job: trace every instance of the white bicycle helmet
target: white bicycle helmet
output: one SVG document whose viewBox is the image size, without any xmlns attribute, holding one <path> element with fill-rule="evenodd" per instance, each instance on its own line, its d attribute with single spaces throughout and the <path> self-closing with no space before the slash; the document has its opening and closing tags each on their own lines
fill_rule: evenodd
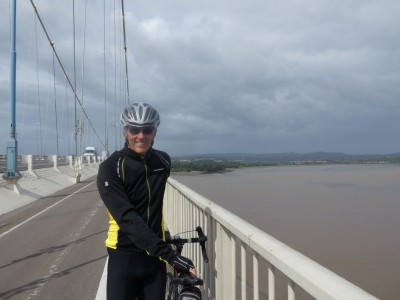
<svg viewBox="0 0 400 300">
<path fill-rule="evenodd" d="M 132 104 L 127 107 L 122 111 L 120 120 L 122 125 L 125 127 L 126 126 L 144 127 L 147 126 L 158 127 L 160 123 L 160 118 L 157 110 L 150 105 L 146 103 L 141 102 L 137 102 Z"/>
</svg>

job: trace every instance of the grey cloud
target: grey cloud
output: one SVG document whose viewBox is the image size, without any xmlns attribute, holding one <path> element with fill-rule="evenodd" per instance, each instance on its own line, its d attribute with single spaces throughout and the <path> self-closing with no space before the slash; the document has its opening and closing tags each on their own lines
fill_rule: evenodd
<svg viewBox="0 0 400 300">
<path fill-rule="evenodd" d="M 276 2 L 251 0 L 246 2 L 240 1 L 165 2 L 153 1 L 126 3 L 127 41 L 131 100 L 143 100 L 154 104 L 160 111 L 162 122 L 157 137 L 156 146 L 177 154 L 216 152 L 232 152 L 339 151 L 355 153 L 397 152 L 400 145 L 394 137 L 400 124 L 398 99 L 399 95 L 400 64 L 398 55 L 400 22 L 397 16 L 400 6 L 396 1 L 386 0 L 378 2 L 352 1 L 344 3 L 317 0 Z M 77 90 L 81 96 L 81 81 L 85 83 L 83 100 L 94 125 L 103 139 L 107 127 L 111 146 L 118 148 L 121 143 L 118 115 L 126 100 L 123 94 L 122 53 L 117 56 L 118 73 L 109 68 L 106 88 L 104 84 L 103 3 L 92 5 L 88 15 L 85 62 L 85 79 L 82 78 L 83 6 L 77 3 Z M 36 60 L 32 8 L 19 2 L 21 16 L 19 36 L 18 127 L 25 130 L 18 133 L 23 149 L 36 149 L 37 98 Z M 38 5 L 69 74 L 73 73 L 72 34 L 70 4 L 62 1 L 50 1 L 40 0 Z M 41 89 L 44 114 L 54 106 L 52 53 L 38 26 L 38 39 Z M 67 148 L 67 134 L 71 135 L 73 96 L 65 87 L 65 80 L 57 66 L 56 90 L 59 106 L 65 108 L 58 113 L 59 120 L 63 120 L 62 147 Z M 107 66 L 114 66 L 114 51 L 122 52 L 121 35 L 114 36 L 114 8 L 111 1 L 107 5 L 107 37 Z M 2 105 L 8 103 L 8 75 L 9 49 L 1 42 L 0 51 L 1 72 L 0 79 Z M 48 112 L 42 124 L 53 124 L 47 131 L 49 152 L 54 150 L 54 117 Z M 9 35 L 6 12 L 8 4 L 2 3 L 0 37 L 7 42 Z M 4 148 L 7 132 L 7 111 L 2 110 L 0 132 L 3 138 L 0 145 Z M 94 138 L 91 132 L 85 142 L 92 143 Z M 120 44 L 113 49 L 114 38 Z M 103 124 L 108 113 L 108 124 Z M 67 105 L 70 109 L 67 123 Z M 26 116 L 32 116 L 31 124 Z M 106 112 L 104 102 L 108 102 Z"/>
</svg>

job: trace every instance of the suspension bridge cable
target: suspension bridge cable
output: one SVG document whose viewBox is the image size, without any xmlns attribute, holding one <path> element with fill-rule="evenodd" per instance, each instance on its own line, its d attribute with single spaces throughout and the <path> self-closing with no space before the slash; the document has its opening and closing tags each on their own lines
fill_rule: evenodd
<svg viewBox="0 0 400 300">
<path fill-rule="evenodd" d="M 74 77 L 73 75 L 74 83 L 74 90 L 76 90 L 76 47 L 75 42 L 76 44 L 75 31 L 75 0 L 72 0 L 73 12 L 73 71 Z M 78 153 L 78 137 L 79 127 L 77 123 L 77 99 L 76 101 L 77 95 L 75 95 L 74 108 L 74 116 L 75 124 L 74 128 L 75 128 L 74 132 L 75 142 L 75 154 L 77 157 Z"/>
<path fill-rule="evenodd" d="M 53 67 L 53 77 L 54 95 L 54 108 L 55 112 L 56 130 L 56 139 L 57 153 L 57 157 L 59 154 L 59 140 L 58 127 L 58 123 L 57 104 L 57 99 L 56 82 L 55 63 L 55 57 L 53 52 L 53 61 L 52 59 Z"/>
<path fill-rule="evenodd" d="M 86 43 L 86 37 L 87 17 L 87 0 L 85 1 L 84 16 L 84 23 L 83 42 L 82 62 L 82 71 L 81 96 L 82 103 L 84 103 L 84 91 L 85 71 L 85 63 Z M 80 138 L 80 144 L 82 144 L 82 141 L 84 133 L 84 128 L 83 113 L 81 108 L 80 123 L 80 127 L 81 133 Z"/>
<path fill-rule="evenodd" d="M 27 85 L 24 85 L 23 97 L 22 116 L 22 121 L 21 132 L 25 133 L 25 122 L 26 108 L 26 104 L 28 96 L 28 91 L 32 81 L 33 81 L 33 77 L 32 75 L 33 71 L 29 70 L 29 71 L 25 73 Z M 28 53 L 28 61 L 32 61 L 34 42 L 34 34 L 29 34 L 30 38 L 29 39 L 29 47 L 26 49 Z M 21 149 L 26 149 L 24 143 L 21 143 L 19 148 L 22 154 L 24 151 Z M 33 33 L 35 29 L 34 27 L 36 26 L 29 26 L 29 29 L 30 27 Z M 36 18 L 35 18 L 34 14 L 32 14 L 33 18 L 31 21 L 36 22 Z M 28 127 L 29 127 L 35 124 L 29 124 Z M 31 149 L 28 145 L 28 149 L 31 150 Z"/>
<path fill-rule="evenodd" d="M 114 123 L 114 149 L 117 150 L 117 117 L 116 113 L 117 109 L 117 40 L 116 19 L 116 0 L 114 0 L 113 4 L 114 4 L 113 14 L 113 18 L 114 24 L 113 22 L 114 36 L 114 114 L 115 118 Z"/>
<path fill-rule="evenodd" d="M 78 95 L 66 71 L 56 50 L 54 42 L 51 39 L 48 33 L 43 21 L 33 0 L 30 0 L 36 15 L 49 42 L 55 56 L 66 78 L 68 83 L 74 94 L 76 100 L 79 104 L 80 105 L 85 116 L 98 139 L 103 146 L 104 148 L 104 144 L 95 128 L 94 128 L 93 124 L 86 111 Z"/>
<path fill-rule="evenodd" d="M 127 51 L 126 40 L 125 18 L 124 4 L 124 0 L 121 0 L 122 17 L 123 29 L 124 48 L 125 58 L 125 68 L 126 86 L 127 96 L 128 104 L 130 104 L 129 82 L 128 73 Z"/>
<path fill-rule="evenodd" d="M 108 122 L 107 118 L 108 114 L 107 97 L 107 81 L 106 60 L 106 1 L 104 1 L 103 10 L 103 54 L 104 74 L 104 97 L 105 105 L 104 109 L 105 113 L 105 149 L 104 149 L 107 153 L 108 149 Z"/>
<path fill-rule="evenodd" d="M 39 114 L 39 121 L 37 124 L 39 133 L 38 134 L 40 137 L 40 154 L 38 150 L 37 153 L 39 155 L 43 155 L 43 148 L 42 129 L 42 123 L 41 118 L 42 120 L 41 107 L 41 103 L 40 86 L 39 67 L 38 51 L 37 34 L 37 23 L 35 19 L 35 27 L 34 25 L 35 31 L 35 39 L 36 59 L 36 67 L 37 87 L 38 104 Z M 39 138 L 38 136 L 37 138 L 37 143 L 39 144 L 38 140 Z"/>
<path fill-rule="evenodd" d="M 72 154 L 71 153 L 70 149 L 70 145 L 71 131 L 70 132 L 71 127 L 69 114 L 68 99 L 68 80 L 66 76 L 64 76 L 65 78 L 65 101 L 66 105 L 67 121 L 67 135 L 68 151 L 68 155 Z"/>
</svg>

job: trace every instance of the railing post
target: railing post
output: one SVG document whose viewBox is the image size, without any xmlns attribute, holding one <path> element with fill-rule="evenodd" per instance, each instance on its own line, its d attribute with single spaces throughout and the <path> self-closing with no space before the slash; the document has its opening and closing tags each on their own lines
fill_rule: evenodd
<svg viewBox="0 0 400 300">
<path fill-rule="evenodd" d="M 207 288 L 208 295 L 207 293 L 208 298 L 206 299 L 215 299 L 216 295 L 215 294 L 215 285 L 214 266 L 213 264 L 215 260 L 214 259 L 215 256 L 214 247 L 213 248 L 215 238 L 214 237 L 214 224 L 212 214 L 212 212 L 210 208 L 208 208 L 206 216 L 206 220 L 207 226 L 205 229 L 206 234 L 208 237 L 207 248 L 207 252 L 209 256 L 209 263 L 207 266 L 208 271 L 207 274 L 207 283 L 208 290 Z"/>
<path fill-rule="evenodd" d="M 259 298 L 259 272 L 258 268 L 259 264 L 259 257 L 257 253 L 255 251 L 253 254 L 253 298 L 254 300 L 258 300 Z"/>
<path fill-rule="evenodd" d="M 54 169 L 58 169 L 58 159 L 57 155 L 53 155 L 52 158 L 53 156 L 53 163 Z"/>
<path fill-rule="evenodd" d="M 33 168 L 32 155 L 29 155 L 25 156 L 27 161 L 26 161 L 28 165 L 28 172 L 31 173 L 33 172 Z"/>
<path fill-rule="evenodd" d="M 246 261 L 246 245 L 243 243 L 241 243 L 241 298 L 242 300 L 246 300 L 247 294 L 247 288 Z"/>
<path fill-rule="evenodd" d="M 75 159 L 75 163 L 74 167 L 75 173 L 75 183 L 80 183 L 81 172 L 82 168 L 82 156 L 76 156 Z"/>
<path fill-rule="evenodd" d="M 268 299 L 271 300 L 275 300 L 275 268 L 272 264 L 268 263 Z"/>
<path fill-rule="evenodd" d="M 236 299 L 236 240 L 235 236 L 231 235 L 230 237 L 231 243 L 230 242 L 231 250 L 231 280 L 230 284 L 232 288 L 232 294 L 230 298 L 231 299 Z"/>
<path fill-rule="evenodd" d="M 295 289 L 296 285 L 295 282 L 288 278 L 288 300 L 295 300 Z"/>
<path fill-rule="evenodd" d="M 232 264 L 233 259 L 232 255 L 233 251 L 230 248 L 232 244 L 231 237 L 228 230 L 221 225 L 222 224 L 217 223 L 216 226 L 217 230 L 216 253 L 216 265 L 217 273 L 219 292 L 217 290 L 217 299 L 234 299 L 234 290 L 236 289 L 236 285 L 231 286 L 231 275 L 234 271 L 233 270 L 234 266 Z"/>
<path fill-rule="evenodd" d="M 33 175 L 37 178 L 39 178 L 39 176 L 37 174 L 33 169 L 33 157 L 32 155 L 28 155 L 26 156 L 28 167 L 28 172 Z"/>
</svg>

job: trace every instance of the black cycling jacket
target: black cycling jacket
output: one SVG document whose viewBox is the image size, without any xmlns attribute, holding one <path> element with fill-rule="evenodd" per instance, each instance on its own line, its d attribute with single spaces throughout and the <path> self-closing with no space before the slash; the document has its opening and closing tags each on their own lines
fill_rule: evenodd
<svg viewBox="0 0 400 300">
<path fill-rule="evenodd" d="M 167 153 L 151 148 L 143 160 L 129 148 L 125 147 L 121 150 L 115 152 L 100 165 L 97 180 L 97 184 L 100 195 L 107 208 L 110 219 L 108 235 L 106 246 L 113 249 L 135 252 L 141 252 L 146 251 L 149 255 L 160 257 L 169 261 L 175 253 L 170 246 L 164 242 L 164 224 L 162 211 L 165 186 L 170 173 L 170 158 Z"/>
</svg>

